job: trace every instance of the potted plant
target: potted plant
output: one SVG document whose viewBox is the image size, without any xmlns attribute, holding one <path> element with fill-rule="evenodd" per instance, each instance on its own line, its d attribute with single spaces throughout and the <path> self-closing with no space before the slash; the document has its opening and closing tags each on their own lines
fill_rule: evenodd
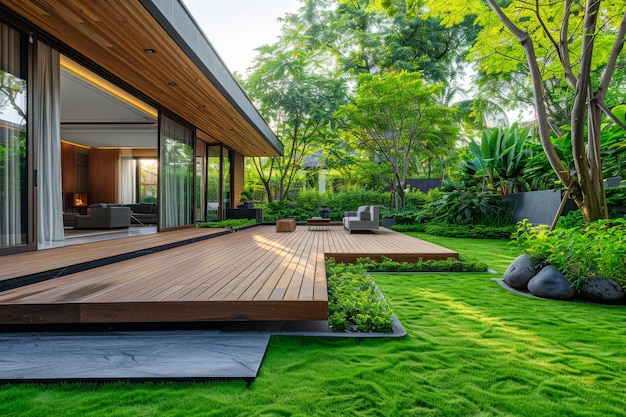
<svg viewBox="0 0 626 417">
<path fill-rule="evenodd" d="M 245 190 L 245 189 L 241 192 L 240 197 L 240 203 L 241 201 L 243 207 L 241 208 L 247 208 L 249 209 L 253 208 L 253 201 L 252 203 L 253 197 L 253 192 L 250 190 Z"/>
</svg>

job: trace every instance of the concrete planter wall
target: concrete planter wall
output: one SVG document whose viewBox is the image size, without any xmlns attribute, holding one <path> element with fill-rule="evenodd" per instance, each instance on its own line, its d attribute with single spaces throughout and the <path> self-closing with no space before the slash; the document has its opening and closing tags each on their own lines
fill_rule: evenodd
<svg viewBox="0 0 626 417">
<path fill-rule="evenodd" d="M 564 191 L 558 190 L 543 190 L 537 191 L 525 192 L 507 195 L 503 196 L 504 201 L 508 202 L 510 206 L 515 208 L 513 219 L 513 224 L 521 220 L 527 219 L 533 224 L 545 224 L 550 225 L 554 219 L 562 199 Z M 565 215 L 569 212 L 577 209 L 576 205 L 572 200 L 568 200 L 562 214 Z"/>
</svg>

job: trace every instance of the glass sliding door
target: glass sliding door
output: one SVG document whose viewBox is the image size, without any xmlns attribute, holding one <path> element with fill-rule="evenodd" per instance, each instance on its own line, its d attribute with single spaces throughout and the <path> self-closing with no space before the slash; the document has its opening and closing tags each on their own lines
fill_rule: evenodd
<svg viewBox="0 0 626 417">
<path fill-rule="evenodd" d="M 0 22 L 0 252 L 9 248 L 28 244 L 28 229 L 29 225 L 28 216 L 28 167 L 26 126 L 27 102 L 26 59 L 23 59 L 26 52 L 26 44 L 24 35 Z"/>
<path fill-rule="evenodd" d="M 207 148 L 207 176 L 207 202 L 206 221 L 220 221 L 220 216 L 221 202 L 220 195 L 222 190 L 221 185 L 222 178 L 221 171 L 221 145 L 209 145 Z"/>
<path fill-rule="evenodd" d="M 232 204 L 234 201 L 232 197 L 231 180 L 231 168 L 230 151 L 222 146 L 222 174 L 223 178 L 222 182 L 223 190 L 223 206 L 224 208 L 223 219 L 229 218 L 229 210 L 234 209 Z"/>
<path fill-rule="evenodd" d="M 205 221 L 205 214 L 203 209 L 206 199 L 205 162 L 206 164 L 206 143 L 198 139 L 196 142 L 196 162 L 195 173 L 196 177 L 195 188 L 196 190 L 194 216 L 196 222 L 200 222 Z"/>
<path fill-rule="evenodd" d="M 194 192 L 194 172 L 193 131 L 188 127 L 162 114 L 160 118 L 160 134 L 159 143 L 160 161 L 159 196 L 160 228 L 184 227 L 193 224 Z"/>
</svg>

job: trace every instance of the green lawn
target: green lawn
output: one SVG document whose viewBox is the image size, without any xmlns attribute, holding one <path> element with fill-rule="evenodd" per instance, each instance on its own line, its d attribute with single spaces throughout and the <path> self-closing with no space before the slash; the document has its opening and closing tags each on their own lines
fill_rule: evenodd
<svg viewBox="0 0 626 417">
<path fill-rule="evenodd" d="M 541 300 L 520 296 L 504 290 L 492 280 L 492 274 L 391 274 L 374 276 L 408 333 L 403 339 L 367 340 L 274 337 L 257 380 L 248 387 L 243 382 L 141 384 L 119 383 L 108 384 L 8 385 L 0 387 L 0 416 L 10 416 L 371 416 L 623 416 L 626 409 L 626 308 Z M 463 253 L 469 250 L 501 274 L 518 252 L 504 241 L 478 241 L 470 239 L 434 238 L 419 236 Z"/>
</svg>

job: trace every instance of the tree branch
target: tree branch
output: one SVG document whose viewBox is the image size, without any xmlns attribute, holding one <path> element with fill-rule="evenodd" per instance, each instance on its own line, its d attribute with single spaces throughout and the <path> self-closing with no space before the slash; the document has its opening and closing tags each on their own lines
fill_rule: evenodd
<svg viewBox="0 0 626 417">
<path fill-rule="evenodd" d="M 545 104 L 543 98 L 543 89 L 542 80 L 532 42 L 528 33 L 524 32 L 513 23 L 494 0 L 486 0 L 488 4 L 496 14 L 500 20 L 513 34 L 524 48 L 528 62 L 533 90 L 535 107 L 537 115 L 539 137 L 549 162 L 551 166 L 563 184 L 569 184 L 570 180 L 570 176 L 568 171 L 563 165 L 550 138 L 549 130 L 549 126 Z"/>
<path fill-rule="evenodd" d="M 573 75 L 568 45 L 568 40 L 569 20 L 567 17 L 570 12 L 573 0 L 566 0 L 564 8 L 564 18 L 561 27 L 559 44 L 557 49 L 559 50 L 559 56 L 564 69 L 565 77 L 568 84 L 572 89 L 576 89 L 576 77 Z"/>
<path fill-rule="evenodd" d="M 615 68 L 618 57 L 622 50 L 626 39 L 626 12 L 624 12 L 619 28 L 614 45 L 613 45 L 606 68 L 596 94 L 596 98 L 603 103 L 611 79 Z"/>
</svg>

